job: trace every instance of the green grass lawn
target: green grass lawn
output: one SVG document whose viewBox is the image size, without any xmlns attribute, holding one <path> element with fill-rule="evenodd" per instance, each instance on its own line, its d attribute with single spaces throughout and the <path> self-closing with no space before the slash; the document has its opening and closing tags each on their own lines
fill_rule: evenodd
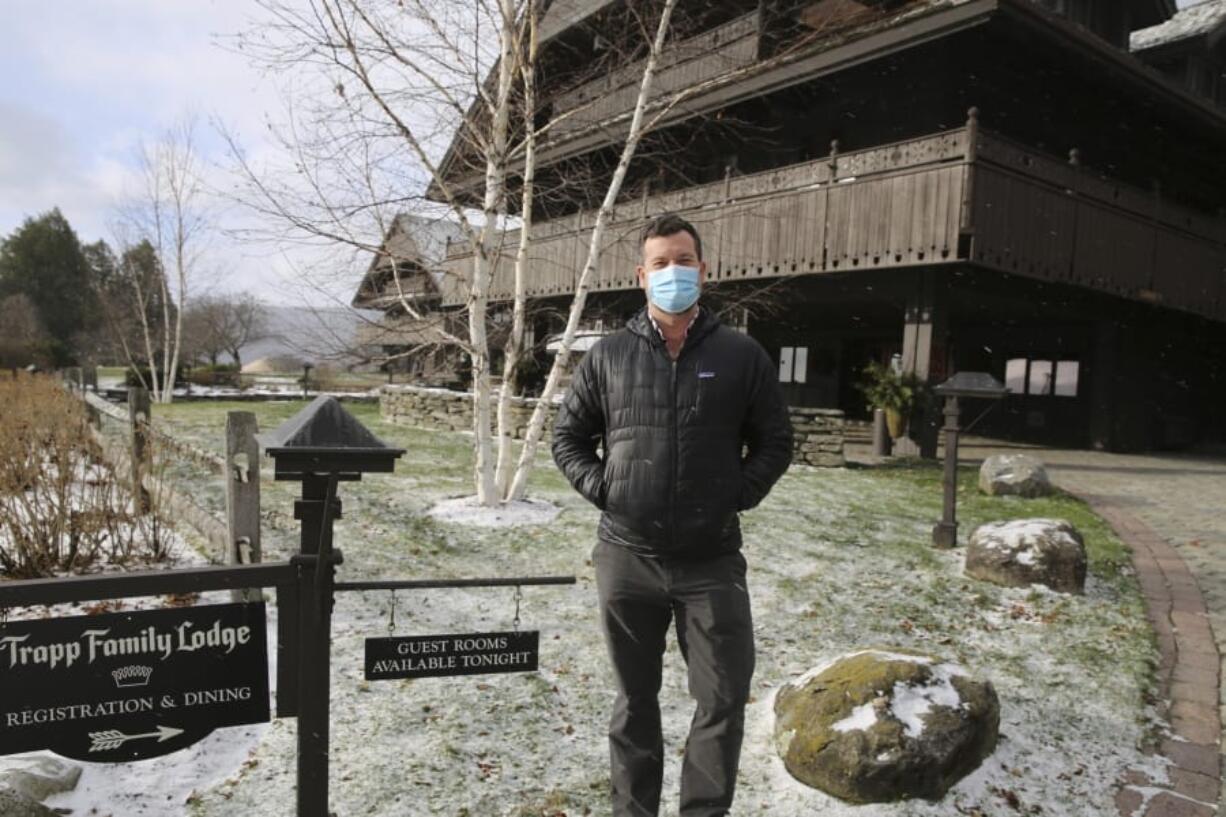
<svg viewBox="0 0 1226 817">
<path fill-rule="evenodd" d="M 937 463 L 901 463 L 877 468 L 792 468 L 762 505 L 743 517 L 759 655 L 736 814 L 949 815 L 952 805 L 982 813 L 1111 814 L 1113 786 L 1126 767 L 1143 762 L 1138 745 L 1147 735 L 1146 696 L 1152 693 L 1155 649 L 1127 548 L 1083 502 L 1066 495 L 1030 500 L 979 495 L 973 467 L 959 470 L 960 541 L 979 523 L 1023 517 L 1064 517 L 1082 532 L 1090 559 L 1086 595 L 1063 595 L 1036 588 L 1000 588 L 962 575 L 962 548 L 944 552 L 931 547 L 931 529 L 941 512 L 941 469 Z M 333 808 L 345 814 L 608 814 L 605 728 L 612 692 L 596 617 L 590 553 L 598 513 L 572 491 L 543 450 L 531 482 L 531 496 L 560 505 L 561 513 L 551 525 L 487 530 L 436 522 L 424 512 L 441 499 L 472 493 L 471 437 L 386 424 L 373 404 L 347 408 L 387 443 L 407 449 L 395 472 L 341 485 L 345 518 L 337 524 L 336 543 L 346 553 L 341 578 L 577 574 L 578 587 L 525 589 L 524 626 L 542 631 L 542 665 L 539 674 L 370 684 L 361 679 L 362 638 L 384 634 L 389 594 L 347 594 L 338 600 L 334 643 Z M 1001 741 L 994 756 L 941 802 L 849 807 L 799 785 L 783 774 L 771 747 L 769 703 L 772 691 L 824 659 L 872 644 L 915 649 L 963 662 L 972 673 L 991 679 L 1002 701 Z M 267 732 L 256 752 L 258 763 L 200 794 L 194 814 L 289 813 L 293 775 L 293 724 L 279 723 Z M 401 632 L 455 632 L 506 629 L 511 615 L 508 591 L 429 591 L 399 596 Z M 158 426 L 200 446 L 221 451 L 226 410 L 254 411 L 266 431 L 306 405 L 302 401 L 251 404 L 188 403 L 154 407 Z M 296 485 L 270 481 L 268 464 L 262 488 L 265 559 L 285 558 L 297 544 L 297 523 L 291 515 Z M 676 758 L 691 712 L 680 655 L 670 645 L 662 701 L 670 757 L 665 802 L 675 802 Z M 221 514 L 221 481 L 188 466 L 175 466 L 179 486 Z"/>
</svg>

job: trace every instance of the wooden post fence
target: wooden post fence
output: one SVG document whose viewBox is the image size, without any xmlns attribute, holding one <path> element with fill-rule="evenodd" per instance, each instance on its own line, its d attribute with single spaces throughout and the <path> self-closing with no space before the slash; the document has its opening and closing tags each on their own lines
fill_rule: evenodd
<svg viewBox="0 0 1226 817">
<path fill-rule="evenodd" d="M 132 494 L 137 514 L 142 515 L 149 513 L 151 505 L 149 493 L 144 484 L 144 473 L 148 468 L 150 460 L 149 441 L 149 429 L 151 421 L 151 403 L 149 393 L 146 389 L 139 387 L 131 387 L 128 391 L 128 407 Z"/>
<path fill-rule="evenodd" d="M 223 476 L 226 486 L 228 563 L 234 565 L 259 563 L 261 559 L 260 524 L 260 467 L 259 446 L 255 436 L 258 431 L 258 424 L 254 413 L 247 411 L 231 411 L 227 413 L 226 432 L 226 461 Z M 234 590 L 234 601 L 258 601 L 260 591 L 254 588 Z"/>
</svg>

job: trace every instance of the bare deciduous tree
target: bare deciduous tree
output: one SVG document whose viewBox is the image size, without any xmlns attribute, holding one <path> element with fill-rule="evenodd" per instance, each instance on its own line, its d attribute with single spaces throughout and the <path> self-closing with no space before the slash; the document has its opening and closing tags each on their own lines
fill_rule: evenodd
<svg viewBox="0 0 1226 817">
<path fill-rule="evenodd" d="M 141 340 L 149 371 L 148 387 L 155 401 L 167 403 L 173 400 L 173 389 L 182 351 L 184 313 L 190 299 L 190 285 L 199 265 L 209 219 L 195 142 L 195 124 L 187 118 L 166 131 L 156 143 L 138 146 L 139 187 L 122 205 L 116 230 L 125 263 L 134 250 L 145 244 L 151 249 L 157 271 L 152 275 L 130 269 L 124 275 L 131 297 L 123 307 L 136 315 L 141 327 Z M 160 304 L 160 322 L 150 320 L 149 304 Z M 140 372 L 133 350 L 127 349 L 129 361 Z"/>
<path fill-rule="evenodd" d="M 229 354 L 234 363 L 241 368 L 241 350 L 247 345 L 266 336 L 267 332 L 266 312 L 262 304 L 250 293 L 235 294 L 228 293 L 197 298 L 189 307 L 185 319 L 185 325 L 191 328 L 191 345 L 193 349 L 208 358 L 211 364 L 216 365 L 222 353 Z"/>
</svg>

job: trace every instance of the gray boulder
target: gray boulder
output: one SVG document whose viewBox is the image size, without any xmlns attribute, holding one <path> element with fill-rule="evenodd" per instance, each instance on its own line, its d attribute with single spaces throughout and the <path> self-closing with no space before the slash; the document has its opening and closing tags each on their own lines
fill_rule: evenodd
<svg viewBox="0 0 1226 817">
<path fill-rule="evenodd" d="M 1024 497 L 1046 496 L 1054 491 L 1043 464 L 1037 458 L 1022 454 L 990 455 L 981 466 L 979 474 L 979 489 L 988 495 L 1018 495 Z"/>
<path fill-rule="evenodd" d="M 34 801 L 41 801 L 52 795 L 73 790 L 79 780 L 83 768 L 47 754 L 24 754 L 0 758 L 0 787 L 7 787 Z M 8 814 L 0 808 L 0 815 Z"/>
<path fill-rule="evenodd" d="M 1036 582 L 1064 593 L 1082 593 L 1084 589 L 1087 567 L 1087 557 L 1083 539 L 1077 530 L 1066 520 L 1035 518 L 989 523 L 976 527 L 970 534 L 965 559 L 964 572 L 971 577 L 1005 586 L 1027 586 Z"/>
<path fill-rule="evenodd" d="M 0 784 L 0 814 L 4 817 L 58 817 L 57 814 L 40 803 L 13 789 Z"/>
<path fill-rule="evenodd" d="M 780 690 L 775 701 L 775 744 L 788 772 L 800 782 L 852 803 L 891 802 L 909 798 L 940 799 L 952 785 L 979 766 L 996 747 L 999 725 L 999 703 L 991 682 L 975 680 L 961 667 L 927 655 L 884 649 L 870 649 L 851 653 L 814 670 Z"/>
</svg>

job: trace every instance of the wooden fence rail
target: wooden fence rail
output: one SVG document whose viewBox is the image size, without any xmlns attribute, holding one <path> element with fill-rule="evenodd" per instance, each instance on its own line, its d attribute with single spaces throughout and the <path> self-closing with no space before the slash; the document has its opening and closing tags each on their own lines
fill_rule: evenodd
<svg viewBox="0 0 1226 817">
<path fill-rule="evenodd" d="M 131 473 L 133 494 L 142 513 L 152 510 L 169 520 L 186 522 L 212 546 L 211 561 L 234 565 L 260 563 L 262 555 L 260 536 L 260 466 L 259 445 L 255 438 L 258 426 L 254 413 L 234 410 L 227 414 L 225 456 L 197 447 L 153 427 L 151 420 L 151 404 L 146 390 L 136 387 L 129 389 L 127 412 L 81 386 L 82 380 L 73 376 L 67 379 L 73 392 L 80 395 L 90 413 L 93 435 L 107 459 L 118 471 Z M 150 442 L 174 455 L 200 466 L 226 480 L 226 519 L 222 521 L 183 492 L 176 490 L 159 470 L 152 467 Z M 102 416 L 127 426 L 126 443 L 102 434 L 100 423 Z M 256 588 L 234 590 L 235 601 L 258 599 L 260 591 Z"/>
</svg>

